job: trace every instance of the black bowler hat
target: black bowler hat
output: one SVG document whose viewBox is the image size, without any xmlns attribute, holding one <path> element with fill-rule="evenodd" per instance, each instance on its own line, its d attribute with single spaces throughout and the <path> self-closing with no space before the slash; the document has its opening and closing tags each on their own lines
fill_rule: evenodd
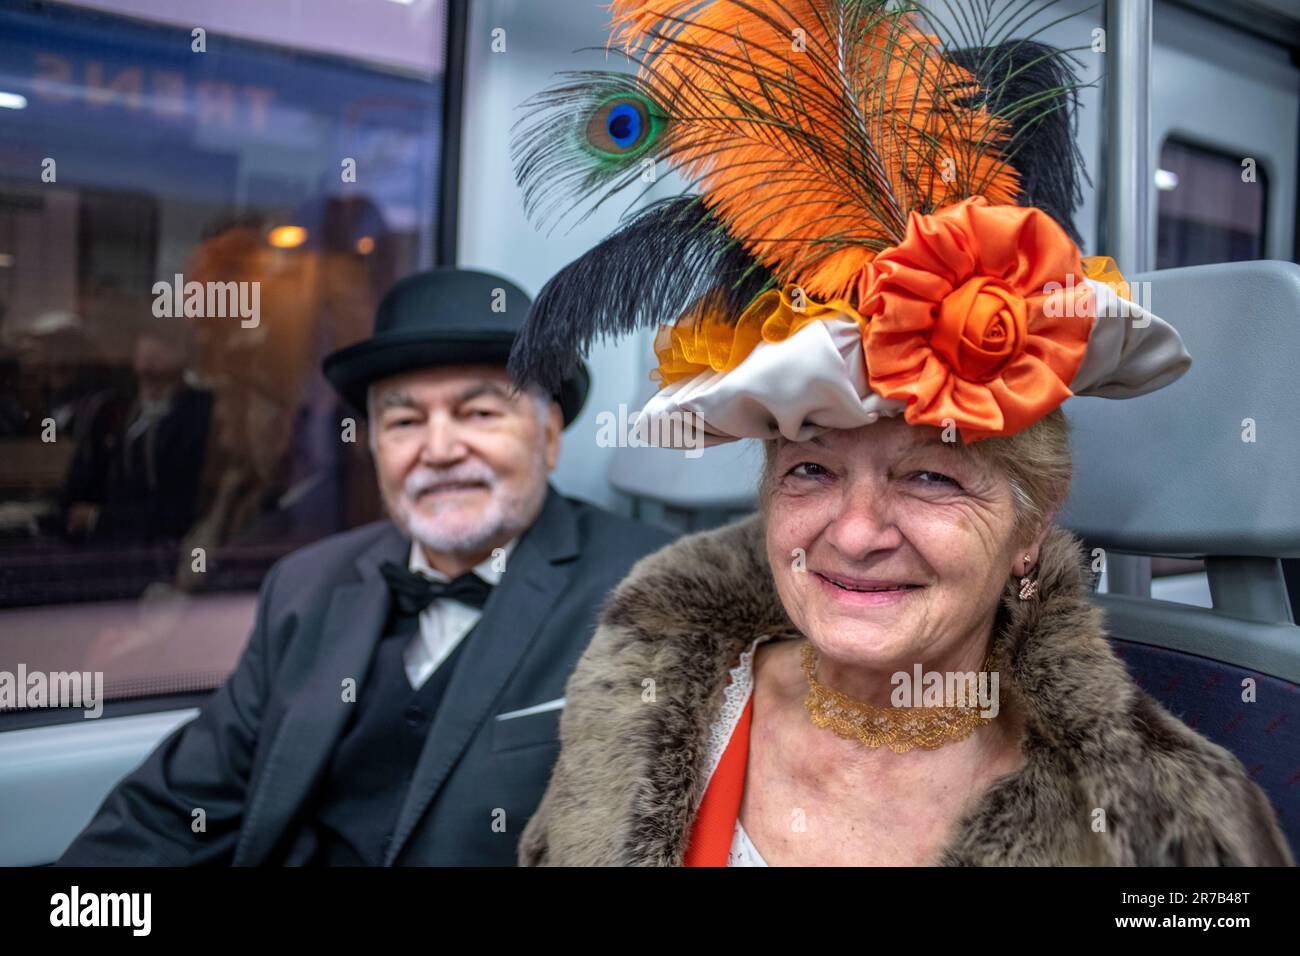
<svg viewBox="0 0 1300 956">
<path fill-rule="evenodd" d="M 373 382 L 409 370 L 451 364 L 507 364 L 512 345 L 531 308 L 531 300 L 518 286 L 503 277 L 478 271 L 444 267 L 410 276 L 396 283 L 379 305 L 372 337 L 332 353 L 323 360 L 323 373 L 336 390 L 357 409 L 365 410 L 367 387 Z M 566 428 L 577 416 L 589 390 L 590 376 L 584 364 L 579 364 L 571 375 L 563 381 L 556 396 Z"/>
</svg>

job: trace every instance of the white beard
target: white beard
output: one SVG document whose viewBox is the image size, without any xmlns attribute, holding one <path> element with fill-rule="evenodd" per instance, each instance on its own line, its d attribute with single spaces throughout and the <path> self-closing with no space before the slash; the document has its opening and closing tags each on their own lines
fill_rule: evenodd
<svg viewBox="0 0 1300 956">
<path fill-rule="evenodd" d="M 388 502 L 390 517 L 405 533 L 431 552 L 467 556 L 482 553 L 491 543 L 509 540 L 526 530 L 540 512 L 547 490 L 547 472 L 544 451 L 540 448 L 526 492 L 519 494 L 508 493 L 488 466 L 479 464 L 444 470 L 421 468 L 409 475 L 398 502 Z M 491 497 L 479 520 L 470 525 L 454 520 L 459 507 L 450 502 L 430 513 L 417 507 L 416 503 L 421 489 L 446 481 L 480 481 L 486 485 Z"/>
</svg>

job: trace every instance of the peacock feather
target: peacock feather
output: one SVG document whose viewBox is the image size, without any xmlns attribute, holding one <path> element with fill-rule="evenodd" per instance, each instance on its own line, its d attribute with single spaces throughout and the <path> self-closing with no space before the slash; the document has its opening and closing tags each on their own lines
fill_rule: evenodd
<svg viewBox="0 0 1300 956">
<path fill-rule="evenodd" d="M 553 226 L 567 215 L 585 216 L 634 184 L 651 189 L 664 163 L 685 178 L 693 204 L 671 206 L 673 216 L 638 216 L 553 279 L 534 307 L 516 371 L 531 377 L 566 361 L 545 350 L 551 331 L 557 348 L 584 347 L 594 338 L 723 308 L 733 317 L 743 311 L 743 298 L 774 284 L 797 283 L 815 298 L 854 298 L 857 274 L 878 252 L 901 241 L 910 212 L 926 213 L 977 194 L 994 203 L 1034 202 L 1067 224 L 1079 196 L 1070 109 L 1078 87 L 1063 52 L 1037 44 L 1027 26 L 1041 5 L 1024 0 L 940 0 L 945 16 L 935 16 L 920 3 L 876 0 L 612 0 L 613 35 L 635 70 L 565 73 L 558 84 L 530 99 L 513 144 L 516 172 L 530 217 Z M 691 253 L 682 257 L 655 241 L 655 227 Z M 577 290 L 575 277 L 621 283 Z M 632 289 L 631 282 L 650 278 L 663 287 Z M 647 264 L 624 260 L 663 255 L 668 260 Z M 578 298 L 550 294 L 563 287 Z"/>
</svg>

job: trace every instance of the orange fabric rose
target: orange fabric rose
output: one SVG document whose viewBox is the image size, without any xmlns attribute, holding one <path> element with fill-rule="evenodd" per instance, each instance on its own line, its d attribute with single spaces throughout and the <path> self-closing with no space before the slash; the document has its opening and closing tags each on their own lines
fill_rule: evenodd
<svg viewBox="0 0 1300 956">
<path fill-rule="evenodd" d="M 867 318 L 865 351 L 870 385 L 882 397 L 907 401 L 904 417 L 909 423 L 941 426 L 951 418 L 966 442 L 1016 433 L 1053 410 L 1072 394 L 1068 386 L 1083 360 L 1094 317 L 1094 295 L 1086 284 L 1078 248 L 1048 215 L 1032 207 L 992 205 L 978 195 L 929 215 L 911 214 L 903 242 L 882 252 L 861 270 L 858 287 L 858 310 Z"/>
</svg>

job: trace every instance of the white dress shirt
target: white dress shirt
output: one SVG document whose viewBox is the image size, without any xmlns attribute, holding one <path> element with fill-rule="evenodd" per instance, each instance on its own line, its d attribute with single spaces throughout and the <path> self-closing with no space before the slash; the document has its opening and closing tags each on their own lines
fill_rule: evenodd
<svg viewBox="0 0 1300 956">
<path fill-rule="evenodd" d="M 451 599 L 439 599 L 432 602 L 419 616 L 419 632 L 404 651 L 404 667 L 412 688 L 420 688 L 481 618 L 482 610 Z M 471 571 L 493 586 L 498 585 L 503 573 L 498 567 L 504 568 L 517 542 L 517 537 L 504 545 L 504 558 L 488 557 Z M 450 579 L 429 564 L 418 542 L 412 541 L 408 565 L 410 570 L 440 582 L 446 582 Z"/>
</svg>

